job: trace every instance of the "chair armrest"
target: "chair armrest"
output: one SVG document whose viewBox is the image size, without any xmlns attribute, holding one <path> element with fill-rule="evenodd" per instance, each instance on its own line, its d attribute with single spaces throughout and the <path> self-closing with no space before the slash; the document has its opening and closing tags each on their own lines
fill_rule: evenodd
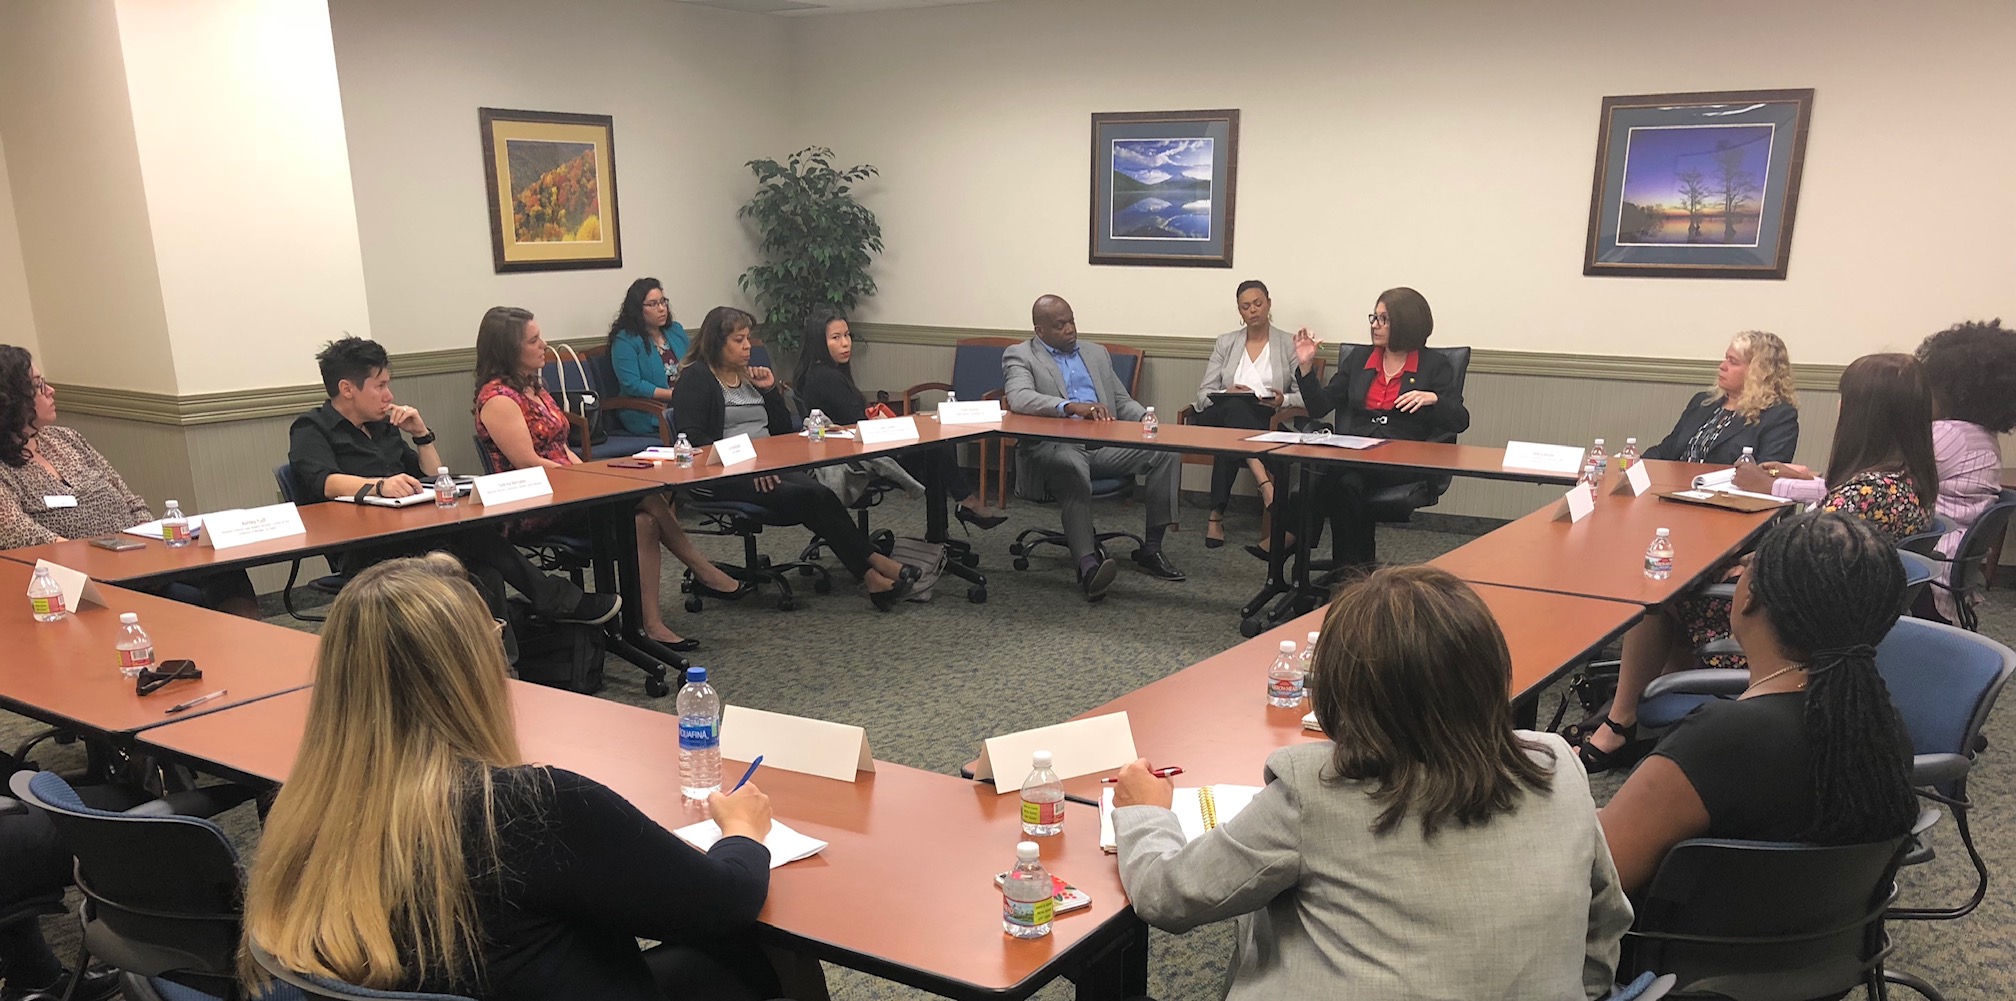
<svg viewBox="0 0 2016 1001">
<path fill-rule="evenodd" d="M 1964 778 L 1971 768 L 1971 759 L 1959 754 L 1941 753 L 1914 755 L 1910 780 L 1914 786 L 1942 785 Z"/>
<path fill-rule="evenodd" d="M 1921 810 L 1910 831 L 1911 836 L 1915 839 L 1922 838 L 1923 834 L 1936 824 L 1943 815 L 1939 809 L 1927 807 Z"/>
<path fill-rule="evenodd" d="M 1276 410 L 1268 428 L 1274 430 L 1293 429 L 1295 421 L 1307 419 L 1309 415 L 1305 407 L 1284 407 Z"/>
<path fill-rule="evenodd" d="M 624 396 L 620 397 L 603 397 L 599 403 L 602 410 L 619 410 L 639 412 L 661 419 L 667 403 L 653 399 L 646 399 L 639 397 Z"/>
<path fill-rule="evenodd" d="M 1749 684 L 1748 670 L 1724 669 L 1699 669 L 1678 672 L 1660 677 L 1647 686 L 1640 699 L 1648 700 L 1667 694 L 1728 695 L 1740 694 Z"/>
<path fill-rule="evenodd" d="M 906 389 L 903 393 L 900 401 L 892 401 L 892 406 L 900 406 L 900 415 L 906 415 L 916 412 L 915 401 L 919 394 L 929 391 L 939 391 L 949 393 L 953 391 L 952 384 L 941 382 L 928 382 L 914 385 Z"/>
<path fill-rule="evenodd" d="M 1743 651 L 1741 645 L 1732 637 L 1724 637 L 1701 645 L 1695 651 L 1697 657 L 1704 657 L 1723 655 L 1741 655 Z"/>
<path fill-rule="evenodd" d="M 1733 599 L 1736 585 L 1732 582 L 1723 582 L 1706 585 L 1698 592 L 1701 597 Z"/>
<path fill-rule="evenodd" d="M 1194 424 L 1198 413 L 1195 404 L 1189 404 L 1184 407 L 1178 412 L 1176 422 L 1179 424 Z"/>
</svg>

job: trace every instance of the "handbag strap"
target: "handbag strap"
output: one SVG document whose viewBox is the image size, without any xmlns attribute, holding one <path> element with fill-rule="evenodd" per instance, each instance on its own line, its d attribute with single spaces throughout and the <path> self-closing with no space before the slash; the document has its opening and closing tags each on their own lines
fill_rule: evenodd
<svg viewBox="0 0 2016 1001">
<path fill-rule="evenodd" d="M 554 351 L 555 359 L 563 368 L 561 405 L 564 409 L 584 417 L 589 416 L 587 412 L 588 400 L 593 394 L 585 369 L 585 364 L 574 349 L 568 344 L 563 343 L 548 348 Z M 577 381 L 582 388 L 578 391 L 570 391 L 563 373 L 568 362 L 560 358 L 559 351 L 564 349 L 573 364 Z M 576 399 L 569 398 L 577 398 L 581 408 L 576 409 Z"/>
</svg>

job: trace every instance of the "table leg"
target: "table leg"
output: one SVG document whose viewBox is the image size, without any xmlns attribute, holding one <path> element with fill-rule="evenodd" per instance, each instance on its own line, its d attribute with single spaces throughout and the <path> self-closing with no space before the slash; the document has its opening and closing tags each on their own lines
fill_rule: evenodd
<svg viewBox="0 0 2016 1001">
<path fill-rule="evenodd" d="M 1072 979 L 1077 1001 L 1116 1001 L 1147 996 L 1148 926 L 1130 914 L 1120 919 L 1123 926 L 1117 939 L 1106 946 L 1087 962 Z"/>
<path fill-rule="evenodd" d="M 618 619 L 609 626 L 608 649 L 646 673 L 645 691 L 652 697 L 662 697 L 670 692 L 667 676 L 668 667 L 682 677 L 688 664 L 682 657 L 643 633 L 643 611 L 636 598 L 641 592 L 641 575 L 636 556 L 636 538 L 631 501 L 597 506 L 591 512 L 593 548 L 593 575 L 597 591 L 607 591 L 613 582 L 616 592 L 626 599 Z"/>
</svg>

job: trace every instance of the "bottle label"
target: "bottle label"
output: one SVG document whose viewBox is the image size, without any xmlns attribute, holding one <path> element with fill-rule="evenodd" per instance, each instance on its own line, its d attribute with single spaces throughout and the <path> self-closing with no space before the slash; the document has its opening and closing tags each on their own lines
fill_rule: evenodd
<svg viewBox="0 0 2016 1001">
<path fill-rule="evenodd" d="M 1268 698 L 1276 700 L 1300 700 L 1304 694 L 1303 678 L 1270 678 L 1268 685 Z"/>
<path fill-rule="evenodd" d="M 120 666 L 122 670 L 132 670 L 148 668 L 154 664 L 154 651 L 151 645 L 128 649 L 119 649 Z"/>
<path fill-rule="evenodd" d="M 1054 897 L 1047 897 L 1039 901 L 1029 902 L 1016 901 L 1004 895 L 1003 914 L 1004 922 L 1023 927 L 1036 927 L 1051 924 L 1054 914 Z"/>
<path fill-rule="evenodd" d="M 1648 554 L 1645 560 L 1645 570 L 1647 574 L 1656 574 L 1670 575 L 1673 568 L 1673 556 L 1669 554 L 1658 556 Z"/>
<path fill-rule="evenodd" d="M 31 603 L 32 613 L 37 616 L 44 616 L 63 613 L 64 609 L 63 597 L 59 594 L 45 597 L 31 597 Z"/>
<path fill-rule="evenodd" d="M 182 523 L 164 522 L 162 526 L 162 534 L 165 542 L 175 543 L 187 540 L 189 532 L 186 522 Z"/>
<path fill-rule="evenodd" d="M 679 726 L 679 745 L 682 750 L 706 750 L 716 748 L 719 742 L 718 729 L 718 721 L 713 718 L 702 718 L 689 722 L 682 717 Z"/>
<path fill-rule="evenodd" d="M 1021 804 L 1022 822 L 1027 825 L 1039 825 L 1048 826 L 1061 824 L 1063 802 L 1061 800 L 1047 803 L 1025 801 Z"/>
</svg>

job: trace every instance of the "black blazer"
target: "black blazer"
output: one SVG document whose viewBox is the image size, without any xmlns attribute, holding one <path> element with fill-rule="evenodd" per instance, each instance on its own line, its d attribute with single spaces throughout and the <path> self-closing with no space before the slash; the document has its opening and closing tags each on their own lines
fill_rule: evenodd
<svg viewBox="0 0 2016 1001">
<path fill-rule="evenodd" d="M 709 366 L 702 362 L 683 368 L 674 386 L 671 402 L 674 435 L 684 433 L 693 446 L 711 445 L 725 435 L 725 395 L 720 383 Z M 792 418 L 783 395 L 781 381 L 761 393 L 768 415 L 768 430 L 772 436 L 793 434 Z"/>
<path fill-rule="evenodd" d="M 1437 394 L 1438 402 L 1411 413 L 1397 410 L 1367 411 L 1363 404 L 1375 373 L 1366 367 L 1374 349 L 1372 345 L 1358 345 L 1343 358 L 1335 375 L 1326 387 L 1313 375 L 1296 370 L 1297 382 L 1310 417 L 1319 420 L 1336 409 L 1338 415 L 1332 423 L 1336 432 L 1362 436 L 1426 441 L 1458 434 L 1468 429 L 1470 421 L 1452 365 L 1439 353 L 1425 349 L 1419 353 L 1417 371 L 1402 376 L 1401 393 L 1423 390 Z"/>
<path fill-rule="evenodd" d="M 814 409 L 820 410 L 836 424 L 851 425 L 859 423 L 865 415 L 866 404 L 862 396 L 837 367 L 825 364 L 815 364 L 809 367 L 796 389 L 801 406 L 807 415 Z"/>
<path fill-rule="evenodd" d="M 1781 402 L 1763 410 L 1755 424 L 1739 420 L 1731 425 L 1711 447 L 1701 461 L 1723 465 L 1733 464 L 1745 446 L 1754 448 L 1754 458 L 1760 462 L 1792 462 L 1800 434 L 1796 405 Z M 1712 401 L 1710 392 L 1701 392 L 1694 396 L 1669 435 L 1663 441 L 1642 453 L 1646 459 L 1679 460 L 1690 439 L 1722 408 L 1720 402 Z"/>
</svg>

